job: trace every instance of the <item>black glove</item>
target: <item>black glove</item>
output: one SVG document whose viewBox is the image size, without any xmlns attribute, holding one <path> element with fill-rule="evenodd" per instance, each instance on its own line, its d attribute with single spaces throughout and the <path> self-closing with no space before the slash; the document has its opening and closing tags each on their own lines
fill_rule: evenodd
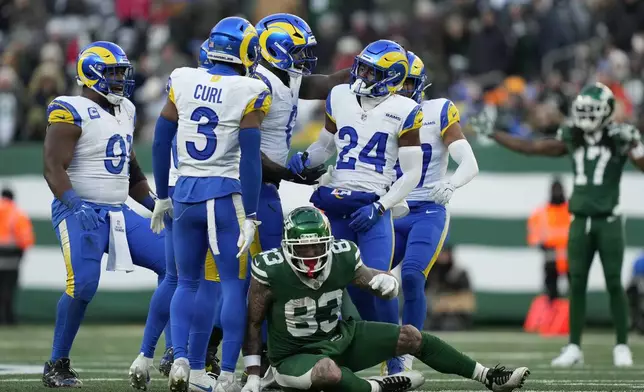
<svg viewBox="0 0 644 392">
<path fill-rule="evenodd" d="M 299 174 L 293 174 L 292 172 L 288 171 L 282 179 L 295 183 L 308 185 L 313 185 L 317 184 L 317 180 L 327 171 L 325 164 L 314 167 L 306 168 Z"/>
</svg>

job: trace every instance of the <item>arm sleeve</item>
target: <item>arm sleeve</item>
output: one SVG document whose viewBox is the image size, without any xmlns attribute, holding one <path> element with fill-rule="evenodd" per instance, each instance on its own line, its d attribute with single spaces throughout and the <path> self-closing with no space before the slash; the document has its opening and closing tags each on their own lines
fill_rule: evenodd
<svg viewBox="0 0 644 392">
<path fill-rule="evenodd" d="M 448 146 L 448 150 L 451 157 L 458 165 L 456 170 L 449 180 L 454 187 L 458 188 L 466 184 L 474 178 L 478 174 L 479 170 L 477 162 L 471 147 L 467 140 L 461 139 L 453 142 Z"/>
<path fill-rule="evenodd" d="M 389 209 L 402 200 L 418 185 L 422 172 L 422 160 L 423 154 L 420 146 L 408 146 L 399 148 L 399 158 L 400 168 L 403 173 L 401 177 L 396 180 L 390 189 L 379 201 L 385 209 Z"/>
<path fill-rule="evenodd" d="M 153 169 L 156 191 L 159 198 L 164 199 L 168 197 L 168 190 L 169 174 L 171 155 L 172 141 L 177 131 L 178 124 L 170 121 L 160 116 L 157 121 L 155 129 L 154 139 L 152 147 Z"/>
<path fill-rule="evenodd" d="M 317 140 L 312 144 L 311 144 L 307 150 L 309 154 L 310 166 L 313 167 L 320 165 L 327 161 L 336 151 L 335 144 L 334 135 L 328 131 L 324 127 L 320 133 Z"/>
<path fill-rule="evenodd" d="M 240 178 L 242 190 L 242 198 L 246 215 L 251 215 L 256 214 L 257 210 L 262 179 L 262 169 L 260 148 L 261 140 L 261 134 L 259 128 L 245 128 L 239 130 L 239 143 L 241 152 L 240 165 Z"/>
</svg>

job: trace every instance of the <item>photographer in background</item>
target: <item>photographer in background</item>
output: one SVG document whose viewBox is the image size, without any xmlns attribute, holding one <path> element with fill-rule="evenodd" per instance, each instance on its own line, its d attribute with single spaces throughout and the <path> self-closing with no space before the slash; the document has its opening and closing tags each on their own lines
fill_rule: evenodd
<svg viewBox="0 0 644 392">
<path fill-rule="evenodd" d="M 561 297 L 558 288 L 558 277 L 568 273 L 567 245 L 570 222 L 570 215 L 564 190 L 560 180 L 555 178 L 551 183 L 549 203 L 536 209 L 529 218 L 527 225 L 528 232 L 527 241 L 530 246 L 542 248 L 544 258 L 545 289 L 550 301 Z"/>
<path fill-rule="evenodd" d="M 448 331 L 457 331 L 469 329 L 472 324 L 475 307 L 475 301 L 467 271 L 455 264 L 453 256 L 453 245 L 445 244 L 441 252 L 428 276 L 425 287 L 425 294 L 427 298 L 427 316 L 424 329 Z"/>
<path fill-rule="evenodd" d="M 15 294 L 18 284 L 20 262 L 26 250 L 34 245 L 34 234 L 30 218 L 15 204 L 13 192 L 9 189 L 2 189 L 0 203 L 0 325 L 12 325 L 16 323 L 13 307 Z"/>
</svg>

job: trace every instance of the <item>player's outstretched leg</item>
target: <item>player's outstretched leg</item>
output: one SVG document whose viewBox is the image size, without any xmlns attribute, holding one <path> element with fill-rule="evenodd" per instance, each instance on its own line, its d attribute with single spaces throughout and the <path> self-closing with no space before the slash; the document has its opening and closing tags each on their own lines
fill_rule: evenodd
<svg viewBox="0 0 644 392">
<path fill-rule="evenodd" d="M 90 232 L 83 230 L 77 220 L 72 216 L 60 222 L 56 228 L 56 233 L 60 242 L 67 270 L 66 289 L 58 302 L 51 358 L 45 363 L 42 380 L 45 386 L 50 387 L 78 388 L 82 386 L 77 373 L 71 368 L 69 356 L 73 342 L 82 322 L 87 307 L 97 290 L 100 276 L 101 258 L 107 246 L 109 235 L 109 224 L 104 224 Z"/>
<path fill-rule="evenodd" d="M 397 355 L 411 354 L 424 363 L 438 372 L 446 374 L 454 374 L 481 382 L 489 389 L 496 392 L 509 392 L 522 387 L 530 372 L 527 367 L 521 367 L 514 369 L 507 369 L 503 367 L 487 368 L 440 339 L 428 333 L 421 332 L 412 325 L 404 325 L 400 329 L 396 350 Z"/>
</svg>

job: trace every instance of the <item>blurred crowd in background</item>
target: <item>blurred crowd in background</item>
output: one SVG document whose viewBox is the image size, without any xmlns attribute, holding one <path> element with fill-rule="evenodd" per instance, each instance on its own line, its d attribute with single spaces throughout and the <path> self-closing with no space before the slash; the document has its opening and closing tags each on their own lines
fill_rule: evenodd
<svg viewBox="0 0 644 392">
<path fill-rule="evenodd" d="M 464 124 L 482 112 L 498 128 L 527 137 L 554 132 L 568 110 L 569 103 L 583 84 L 597 80 L 609 85 L 618 99 L 617 118 L 644 126 L 641 107 L 644 103 L 644 0 L 252 0 L 0 0 L 0 147 L 18 142 L 43 140 L 46 125 L 45 107 L 57 95 L 77 93 L 75 63 L 77 54 L 83 46 L 95 40 L 111 40 L 122 46 L 135 66 L 136 88 L 132 99 L 139 110 L 136 138 L 150 141 L 154 124 L 165 98 L 164 87 L 170 72 L 178 66 L 195 66 L 197 49 L 217 21 L 226 16 L 241 15 L 253 22 L 272 12 L 290 12 L 302 16 L 309 22 L 317 39 L 318 73 L 327 73 L 350 66 L 354 57 L 367 43 L 380 38 L 394 39 L 421 56 L 429 70 L 431 85 L 426 92 L 429 97 L 446 96 L 459 106 Z M 298 119 L 299 128 L 320 116 L 322 111 L 318 102 L 303 107 Z"/>
</svg>

